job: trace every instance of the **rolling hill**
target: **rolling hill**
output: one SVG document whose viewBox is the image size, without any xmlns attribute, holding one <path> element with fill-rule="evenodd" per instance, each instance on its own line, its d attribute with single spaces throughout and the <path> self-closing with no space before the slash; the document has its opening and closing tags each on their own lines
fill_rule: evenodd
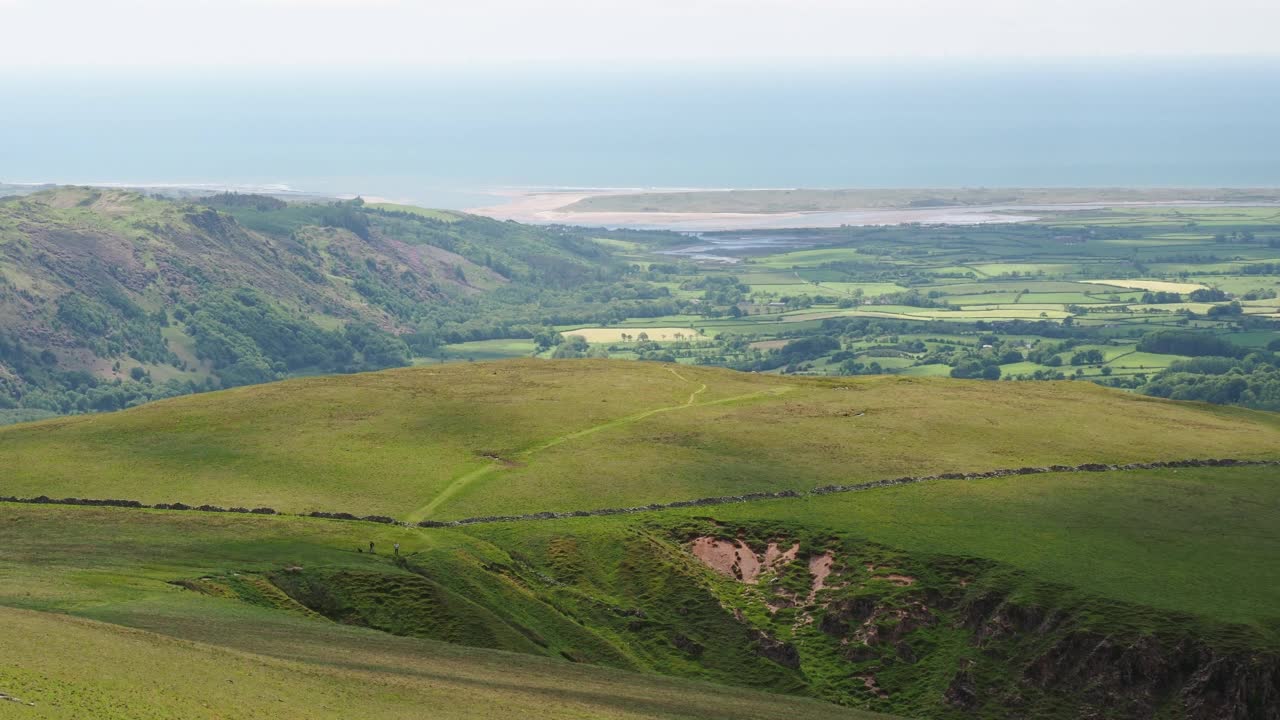
<svg viewBox="0 0 1280 720">
<path fill-rule="evenodd" d="M 525 360 L 396 370 L 372 374 L 302 379 L 158 402 L 117 414 L 72 417 L 0 429 L 0 463 L 10 469 L 6 494 L 120 498 L 147 502 L 265 506 L 288 512 L 337 511 L 417 520 L 638 505 L 762 491 L 794 490 L 901 476 L 1090 462 L 1113 463 L 1191 458 L 1274 458 L 1280 445 L 1280 418 L 1268 413 L 1145 398 L 1074 382 L 1022 384 L 893 377 L 825 378 L 782 377 L 634 362 Z"/>
<path fill-rule="evenodd" d="M 202 678 L 197 684 L 160 693 L 156 712 L 217 716 L 335 716 L 357 707 L 372 717 L 395 717 L 438 706 L 442 717 L 479 717 L 498 708 L 535 717 L 861 717 L 857 709 L 916 717 L 1263 717 L 1280 692 L 1279 489 L 1271 465 L 1109 467 L 1199 457 L 1278 461 L 1280 421 L 1269 413 L 1137 397 L 1083 383 L 989 383 L 940 379 L 779 377 L 649 363 L 576 360 L 466 364 L 292 380 L 166 400 L 117 413 L 60 418 L 0 429 L 1 495 L 103 498 L 391 515 L 398 521 L 637 505 L 928 474 L 946 478 L 862 490 L 618 514 L 440 527 L 308 517 L 0 501 L 0 612 L 10 630 L 0 636 L 0 692 L 36 704 L 33 716 L 137 716 L 129 701 L 164 665 Z M 972 472 L 1062 464 L 1058 471 L 987 477 Z"/>
</svg>

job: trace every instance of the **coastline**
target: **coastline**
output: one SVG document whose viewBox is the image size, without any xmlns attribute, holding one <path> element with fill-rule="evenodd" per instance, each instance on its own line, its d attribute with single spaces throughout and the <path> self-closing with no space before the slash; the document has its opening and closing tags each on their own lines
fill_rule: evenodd
<svg viewBox="0 0 1280 720">
<path fill-rule="evenodd" d="M 925 207 L 871 207 L 840 209 L 764 211 L 677 211 L 648 208 L 636 210 L 573 210 L 573 206 L 585 200 L 613 196 L 663 196 L 672 193 L 724 192 L 720 189 L 654 188 L 587 188 L 494 191 L 492 195 L 508 201 L 469 209 L 464 211 L 497 219 L 538 225 L 558 224 L 591 227 L 694 232 L 899 225 L 910 224 L 970 225 L 1025 222 L 1041 219 L 1044 214 L 1121 207 L 1276 207 L 1280 203 L 1237 200 L 1158 199 L 1142 200 L 1111 199 L 1082 202 L 1038 203 L 998 203 L 978 205 L 949 205 Z"/>
<path fill-rule="evenodd" d="M 874 209 L 831 211 L 800 211 L 761 213 L 731 212 L 682 212 L 572 211 L 564 208 L 585 199 L 604 196 L 653 192 L 633 189 L 606 189 L 602 190 L 540 190 L 505 194 L 512 199 L 506 203 L 465 209 L 466 212 L 502 220 L 511 220 L 528 224 L 556 224 L 598 227 L 699 232 L 727 230 L 781 229 L 785 228 L 893 225 L 915 223 L 962 225 L 1033 221 L 1040 216 L 1016 213 L 1017 208 L 985 208 L 945 207 L 921 209 Z"/>
</svg>

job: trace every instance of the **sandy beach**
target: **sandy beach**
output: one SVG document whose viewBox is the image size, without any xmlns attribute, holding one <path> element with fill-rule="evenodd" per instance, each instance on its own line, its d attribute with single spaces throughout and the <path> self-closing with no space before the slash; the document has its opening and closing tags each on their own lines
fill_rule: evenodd
<svg viewBox="0 0 1280 720">
<path fill-rule="evenodd" d="M 691 231 L 774 229 L 805 227 L 873 226 L 915 223 L 964 225 L 1031 221 L 1039 217 L 1021 212 L 1022 208 L 969 207 L 761 213 L 689 212 L 585 212 L 564 209 L 583 199 L 605 195 L 632 194 L 645 191 L 634 189 L 605 189 L 601 190 L 558 190 L 511 192 L 506 202 L 468 209 L 469 212 L 498 219 L 534 224 L 559 224 L 597 227 Z"/>
<path fill-rule="evenodd" d="M 645 208 L 642 203 L 633 203 L 637 209 L 613 210 L 574 209 L 575 203 L 589 199 L 621 195 L 641 197 L 653 193 L 655 206 L 672 193 L 713 192 L 717 189 L 629 188 L 575 189 L 497 191 L 491 194 L 505 201 L 482 207 L 470 208 L 468 212 L 500 219 L 533 224 L 559 224 L 595 227 L 687 231 L 692 232 L 895 225 L 915 223 L 957 225 L 1026 222 L 1039 219 L 1046 214 L 1105 208 L 1179 206 L 1225 207 L 1278 206 L 1277 202 L 1234 199 L 1135 199 L 1105 198 L 1094 201 L 1042 202 L 1021 202 L 923 207 L 853 207 L 846 209 L 779 211 L 667 211 Z"/>
</svg>

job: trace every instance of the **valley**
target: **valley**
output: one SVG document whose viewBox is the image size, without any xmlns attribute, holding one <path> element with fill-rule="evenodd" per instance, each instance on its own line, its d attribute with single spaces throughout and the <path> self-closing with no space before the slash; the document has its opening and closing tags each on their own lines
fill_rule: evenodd
<svg viewBox="0 0 1280 720">
<path fill-rule="evenodd" d="M 1280 346 L 1274 269 L 1280 261 L 1280 223 L 1273 208 L 1258 206 L 1121 206 L 1056 213 L 1035 222 L 975 226 L 923 225 L 687 234 L 668 232 L 520 226 L 450 211 L 348 201 L 288 203 L 264 196 L 226 194 L 194 199 L 151 198 L 129 191 L 60 188 L 0 201 L 0 304 L 0 420 L 21 421 L 61 414 L 108 411 L 176 395 L 314 374 L 514 357 L 641 359 L 787 375 L 885 374 L 1019 380 L 1082 380 L 1158 396 L 1275 409 L 1280 401 L 1275 350 Z"/>
</svg>

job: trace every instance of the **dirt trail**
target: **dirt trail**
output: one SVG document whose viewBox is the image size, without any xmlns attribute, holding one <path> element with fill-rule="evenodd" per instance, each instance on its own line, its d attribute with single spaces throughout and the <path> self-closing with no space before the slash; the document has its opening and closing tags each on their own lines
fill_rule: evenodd
<svg viewBox="0 0 1280 720">
<path fill-rule="evenodd" d="M 698 395 L 699 395 L 706 391 L 708 387 L 706 383 L 700 383 L 699 388 L 693 391 L 688 398 L 685 403 L 686 406 L 694 404 Z M 666 370 L 681 380 L 688 383 L 693 382 L 679 374 L 674 368 L 666 368 Z"/>
<path fill-rule="evenodd" d="M 519 452 L 512 459 L 498 460 L 457 477 L 428 503 L 409 514 L 408 521 L 414 523 L 424 520 L 439 507 L 463 489 L 478 480 L 515 464 L 512 460 L 522 464 L 541 452 L 567 442 L 610 429 L 637 422 L 657 414 L 679 410 L 695 406 L 708 406 L 728 403 L 768 395 L 778 395 L 789 391 L 794 387 L 786 385 L 769 388 L 765 390 L 699 403 L 697 398 L 709 389 L 707 383 L 699 383 L 682 404 L 664 406 L 643 411 L 592 426 L 550 439 Z M 692 384 L 693 382 L 671 367 L 665 369 L 682 382 Z"/>
</svg>

